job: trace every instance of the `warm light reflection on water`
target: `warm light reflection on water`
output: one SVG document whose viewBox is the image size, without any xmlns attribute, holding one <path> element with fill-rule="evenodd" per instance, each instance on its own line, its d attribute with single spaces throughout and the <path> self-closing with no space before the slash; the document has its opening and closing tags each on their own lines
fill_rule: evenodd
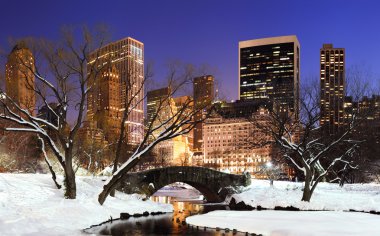
<svg viewBox="0 0 380 236">
<path fill-rule="evenodd" d="M 177 192 L 176 196 L 181 196 L 181 200 L 175 197 L 163 196 L 160 194 L 151 197 L 150 200 L 162 203 L 171 203 L 174 209 L 173 213 L 168 213 L 161 215 L 136 218 L 132 217 L 127 220 L 119 220 L 112 223 L 107 223 L 87 231 L 85 232 L 101 235 L 131 235 L 135 236 L 156 235 L 202 235 L 206 236 L 237 235 L 246 235 L 242 233 L 233 234 L 233 231 L 227 232 L 223 230 L 217 232 L 215 229 L 199 227 L 192 227 L 187 225 L 185 221 L 186 217 L 193 215 L 205 213 L 215 210 L 225 210 L 227 206 L 221 205 L 204 205 L 204 201 L 198 200 L 199 196 L 194 200 L 186 198 L 186 191 L 176 190 L 181 192 Z M 182 196 L 188 200 L 183 201 Z"/>
<path fill-rule="evenodd" d="M 175 198 L 167 196 L 152 196 L 150 199 L 153 201 L 163 203 L 171 203 L 173 206 L 174 210 L 172 214 L 172 223 L 173 233 L 181 233 L 183 230 L 185 226 L 185 221 L 186 217 L 193 215 L 202 213 L 204 210 L 203 201 L 196 200 L 189 202 L 191 201 L 182 202 L 184 201 L 177 201 L 177 198 Z M 224 209 L 224 206 L 222 206 L 222 209 Z"/>
</svg>

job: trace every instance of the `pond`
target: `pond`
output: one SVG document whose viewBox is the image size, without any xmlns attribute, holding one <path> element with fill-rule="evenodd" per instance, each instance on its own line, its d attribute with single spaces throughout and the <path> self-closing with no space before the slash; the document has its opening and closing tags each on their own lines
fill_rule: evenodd
<svg viewBox="0 0 380 236">
<path fill-rule="evenodd" d="M 174 209 L 174 213 L 168 213 L 160 215 L 141 217 L 131 217 L 125 220 L 116 220 L 111 223 L 105 223 L 95 227 L 85 230 L 88 233 L 94 233 L 100 235 L 134 235 L 138 236 L 153 235 L 217 235 L 246 235 L 242 233 L 232 233 L 232 229 L 228 233 L 223 230 L 219 231 L 209 228 L 199 228 L 187 225 L 185 221 L 187 216 L 206 213 L 215 210 L 224 210 L 228 209 L 228 206 L 220 204 L 207 204 L 202 200 L 203 196 L 197 191 L 187 187 L 185 188 L 176 186 L 162 189 L 153 196 L 152 195 L 151 200 L 163 203 L 171 203 Z"/>
</svg>

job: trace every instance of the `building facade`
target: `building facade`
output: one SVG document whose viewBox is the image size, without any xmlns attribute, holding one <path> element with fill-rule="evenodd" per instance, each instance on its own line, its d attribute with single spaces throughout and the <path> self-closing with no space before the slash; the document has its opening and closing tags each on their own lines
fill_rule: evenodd
<svg viewBox="0 0 380 236">
<path fill-rule="evenodd" d="M 0 93 L 0 115 L 4 115 L 5 111 L 5 108 L 3 103 L 7 102 L 6 101 L 6 97 L 1 91 Z M 0 139 L 5 133 L 5 123 L 7 123 L 3 121 L 1 122 L 0 123 Z"/>
<path fill-rule="evenodd" d="M 184 112 L 184 115 L 191 115 L 192 111 L 193 113 L 194 105 L 194 101 L 192 97 L 190 96 L 179 96 L 181 97 L 177 97 L 173 98 L 175 105 L 177 110 L 185 109 L 188 110 Z M 194 150 L 193 146 L 194 140 L 194 129 L 193 129 L 188 133 L 183 135 L 184 139 L 185 137 L 186 145 L 188 149 L 187 153 L 189 153 L 192 157 L 193 150 Z M 191 124 L 187 124 L 189 125 L 182 127 L 184 128 L 188 128 L 192 125 Z"/>
<path fill-rule="evenodd" d="M 194 78 L 193 87 L 194 109 L 199 111 L 208 106 L 211 105 L 215 98 L 214 76 L 210 75 L 206 75 L 208 76 L 203 76 Z M 194 133 L 193 142 L 193 147 L 194 151 L 202 150 L 203 145 L 202 144 L 202 122 L 199 122 L 195 127 L 193 133 Z M 202 120 L 202 112 L 195 112 L 195 120 L 198 121 Z"/>
<path fill-rule="evenodd" d="M 320 51 L 320 100 L 320 110 L 321 114 L 320 123 L 325 133 L 330 134 L 336 134 L 345 123 L 344 105 L 345 95 L 345 48 L 334 48 L 332 44 L 324 44 Z"/>
<path fill-rule="evenodd" d="M 367 127 L 363 130 L 367 133 L 369 131 L 380 137 L 380 95 L 372 95 L 372 97 L 364 96 L 358 101 L 354 101 L 351 96 L 346 96 L 344 103 L 344 117 L 346 124 L 351 120 L 353 115 L 357 115 L 360 122 L 359 127 Z"/>
<path fill-rule="evenodd" d="M 283 36 L 279 37 L 265 38 L 239 42 L 239 100 L 252 100 L 269 99 L 274 101 L 279 104 L 281 109 L 289 110 L 297 115 L 299 110 L 299 92 L 300 70 L 300 45 L 296 36 Z"/>
<path fill-rule="evenodd" d="M 35 87 L 34 64 L 34 58 L 31 51 L 28 48 L 24 42 L 20 42 L 15 45 L 8 57 L 6 65 L 6 93 L 20 108 L 28 110 L 30 114 L 35 114 L 36 99 L 36 95 L 34 91 Z"/>
<path fill-rule="evenodd" d="M 272 145 L 259 145 L 271 140 L 271 136 L 262 131 L 262 126 L 268 125 L 268 109 L 261 108 L 251 116 L 256 121 L 252 123 L 249 119 L 242 117 L 227 117 L 219 116 L 208 119 L 204 122 L 203 129 L 204 151 L 203 150 L 204 160 L 204 166 L 227 172 L 238 174 L 248 171 L 253 176 L 259 177 L 262 166 L 271 160 L 274 151 Z"/>
<path fill-rule="evenodd" d="M 252 176 L 260 177 L 260 171 L 263 165 L 270 161 L 275 151 L 273 145 L 268 143 L 273 139 L 269 134 L 264 132 L 263 127 L 269 125 L 269 110 L 266 103 L 250 102 L 243 102 L 221 104 L 222 106 L 217 114 L 205 121 L 203 127 L 203 133 L 204 147 L 203 151 L 204 161 L 204 166 L 214 168 L 218 170 L 239 174 L 245 171 L 249 171 Z M 247 109 L 250 112 L 244 113 Z"/>
<path fill-rule="evenodd" d="M 167 127 L 171 126 L 172 122 L 165 122 L 176 116 L 184 101 L 183 102 L 184 97 L 177 98 L 172 98 L 171 87 L 165 87 L 155 90 L 149 91 L 147 94 L 147 119 L 148 127 L 151 126 L 155 129 L 152 133 L 150 140 L 153 141 L 161 133 L 166 130 Z M 180 135 L 172 139 L 159 142 L 154 148 L 153 151 L 156 157 L 155 163 L 161 166 L 178 165 L 184 165 L 189 162 L 190 152 L 188 141 L 188 137 L 185 135 Z"/>
<path fill-rule="evenodd" d="M 162 88 L 153 90 L 147 92 L 147 123 L 147 127 L 149 127 L 155 117 L 156 114 L 159 109 L 170 104 L 170 98 L 172 93 L 170 87 L 166 87 Z"/>
<path fill-rule="evenodd" d="M 128 117 L 125 123 L 128 144 L 137 144 L 142 141 L 144 134 L 144 103 L 142 100 L 144 97 L 144 44 L 132 38 L 128 37 L 123 39 L 109 44 L 90 53 L 87 68 L 88 74 L 98 68 L 99 72 L 93 79 L 94 85 L 88 96 L 88 100 L 87 121 L 96 123 L 95 126 L 104 129 L 117 129 L 113 122 L 120 118 L 125 109 L 130 109 Z M 108 122 L 101 122 L 98 124 L 99 119 Z M 106 135 L 110 131 L 104 131 Z"/>
<path fill-rule="evenodd" d="M 100 71 L 100 74 L 96 81 L 92 81 L 95 85 L 89 96 L 88 102 L 89 114 L 88 118 L 92 123 L 92 127 L 103 130 L 106 139 L 110 142 L 116 141 L 119 136 L 121 127 L 121 123 L 122 115 L 120 105 L 121 103 L 119 94 L 121 83 L 120 76 L 114 65 L 109 64 Z"/>
</svg>

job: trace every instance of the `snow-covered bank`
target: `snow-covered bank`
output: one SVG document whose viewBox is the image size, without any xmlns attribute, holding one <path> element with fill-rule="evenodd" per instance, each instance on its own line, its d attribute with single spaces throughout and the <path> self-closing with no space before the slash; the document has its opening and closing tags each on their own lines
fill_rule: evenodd
<svg viewBox="0 0 380 236">
<path fill-rule="evenodd" d="M 73 200 L 64 199 L 62 190 L 56 189 L 50 175 L 26 174 L 0 174 L 0 235 L 76 235 L 81 234 L 80 230 L 107 220 L 111 217 L 118 218 L 121 212 L 126 212 L 130 214 L 156 211 L 169 212 L 173 211 L 172 205 L 156 203 L 148 200 L 143 202 L 137 195 L 128 195 L 121 193 L 117 193 L 115 198 L 109 197 L 106 201 L 103 206 L 99 205 L 97 198 L 103 183 L 100 178 L 84 177 L 77 177 L 77 199 Z"/>
<path fill-rule="evenodd" d="M 346 184 L 342 189 L 338 184 L 323 183 L 319 183 L 309 203 L 301 201 L 303 184 L 284 181 L 275 181 L 273 187 L 270 187 L 269 181 L 261 180 L 253 180 L 251 185 L 243 192 L 232 196 L 237 203 L 242 201 L 247 205 L 254 207 L 259 206 L 270 209 L 274 209 L 275 206 L 286 207 L 292 206 L 304 210 L 332 210 L 347 211 L 351 209 L 357 211 L 367 211 L 365 212 L 375 211 L 380 212 L 380 184 Z"/>
<path fill-rule="evenodd" d="M 235 229 L 239 231 L 260 234 L 267 236 L 335 236 L 340 235 L 351 236 L 355 235 L 360 236 L 370 236 L 379 235 L 380 229 L 380 216 L 365 213 L 347 212 L 337 212 L 315 211 L 309 212 L 271 211 L 215 211 L 202 215 L 190 216 L 185 221 L 190 224 L 204 227 L 205 226 L 214 228 L 218 227 L 224 229 L 224 228 Z"/>
</svg>

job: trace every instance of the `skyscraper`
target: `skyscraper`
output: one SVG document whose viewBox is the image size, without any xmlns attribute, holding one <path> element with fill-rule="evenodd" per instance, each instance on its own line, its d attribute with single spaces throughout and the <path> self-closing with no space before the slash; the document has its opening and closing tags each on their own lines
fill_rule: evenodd
<svg viewBox="0 0 380 236">
<path fill-rule="evenodd" d="M 121 121 L 120 98 L 119 93 L 121 84 L 119 72 L 116 69 L 115 65 L 109 64 L 101 70 L 97 81 L 91 81 L 96 83 L 91 94 L 91 101 L 89 98 L 88 107 L 96 111 L 92 118 L 93 125 L 97 128 L 103 130 L 105 137 L 108 141 L 115 141 L 119 137 L 120 131 Z"/>
<path fill-rule="evenodd" d="M 174 121 L 169 119 L 179 115 L 178 112 L 181 108 L 181 98 L 172 98 L 172 91 L 170 87 L 165 87 L 147 92 L 147 120 L 148 126 L 153 123 L 154 132 L 152 134 L 152 139 L 156 138 L 172 124 Z M 180 135 L 170 140 L 164 140 L 156 145 L 153 150 L 157 157 L 156 161 L 162 165 L 182 165 L 188 160 L 189 148 L 187 135 Z"/>
<path fill-rule="evenodd" d="M 173 98 L 175 103 L 176 109 L 178 110 L 185 109 L 184 115 L 188 115 L 191 114 L 194 108 L 194 102 L 192 97 L 190 96 L 181 96 L 179 97 Z M 193 151 L 194 137 L 194 130 L 192 130 L 188 133 L 183 135 L 183 136 L 186 140 L 186 141 L 189 151 Z M 187 124 L 189 125 L 184 125 L 183 128 L 187 128 L 191 126 L 191 124 Z"/>
<path fill-rule="evenodd" d="M 170 105 L 171 92 L 171 88 L 169 87 L 165 87 L 163 88 L 157 89 L 149 91 L 148 90 L 147 97 L 147 124 L 148 128 L 154 118 L 155 115 L 161 106 L 161 110 L 166 107 Z"/>
<path fill-rule="evenodd" d="M 18 42 L 14 47 L 8 57 L 6 65 L 6 94 L 17 104 L 23 109 L 28 110 L 30 114 L 35 114 L 36 96 L 34 91 L 35 87 L 34 64 L 34 58 L 31 51 L 28 48 L 24 42 Z"/>
<path fill-rule="evenodd" d="M 144 94 L 144 47 L 143 43 L 129 37 L 117 41 L 109 44 L 90 53 L 88 65 L 88 72 L 96 62 L 96 66 L 108 67 L 113 70 L 106 72 L 113 75 L 117 73 L 117 76 L 110 77 L 108 81 L 119 81 L 119 86 L 115 86 L 115 84 L 109 83 L 112 86 L 105 90 L 101 97 L 98 96 L 99 88 L 97 90 L 96 86 L 103 86 L 97 81 L 101 78 L 95 78 L 95 86 L 88 97 L 88 104 L 87 119 L 91 122 L 96 120 L 96 115 L 102 112 L 108 107 L 108 115 L 113 116 L 116 114 L 122 114 L 125 109 L 131 109 L 128 118 L 125 123 L 126 127 L 127 143 L 134 144 L 141 142 L 144 134 L 144 128 L 143 124 L 144 114 L 144 105 L 142 101 Z M 98 106 L 93 104 L 100 104 L 98 99 L 102 99 L 102 104 L 109 104 L 109 106 Z M 105 75 L 99 74 L 100 77 Z M 107 81 L 106 79 L 102 81 Z"/>
<path fill-rule="evenodd" d="M 345 87 L 345 48 L 333 48 L 333 44 L 324 44 L 320 51 L 320 69 L 321 103 L 320 101 L 321 107 L 320 109 L 321 113 L 320 123 L 324 130 L 329 134 L 336 134 L 344 124 L 344 109 Z"/>
<path fill-rule="evenodd" d="M 300 64 L 300 45 L 296 36 L 286 36 L 258 39 L 239 42 L 239 96 L 240 100 L 247 100 L 270 99 L 280 105 L 282 109 L 289 109 L 297 115 L 299 110 L 298 100 L 299 96 Z"/>
<path fill-rule="evenodd" d="M 211 75 L 208 75 L 195 78 L 193 84 L 194 104 L 194 109 L 199 110 L 209 105 L 213 102 L 215 94 L 214 93 L 214 77 Z M 202 122 L 195 124 L 194 130 L 193 143 L 194 141 L 193 147 L 194 151 L 200 151 L 202 148 L 202 134 L 203 136 L 202 127 Z M 195 116 L 195 120 L 198 121 L 202 119 L 202 112 L 196 112 Z"/>
</svg>

